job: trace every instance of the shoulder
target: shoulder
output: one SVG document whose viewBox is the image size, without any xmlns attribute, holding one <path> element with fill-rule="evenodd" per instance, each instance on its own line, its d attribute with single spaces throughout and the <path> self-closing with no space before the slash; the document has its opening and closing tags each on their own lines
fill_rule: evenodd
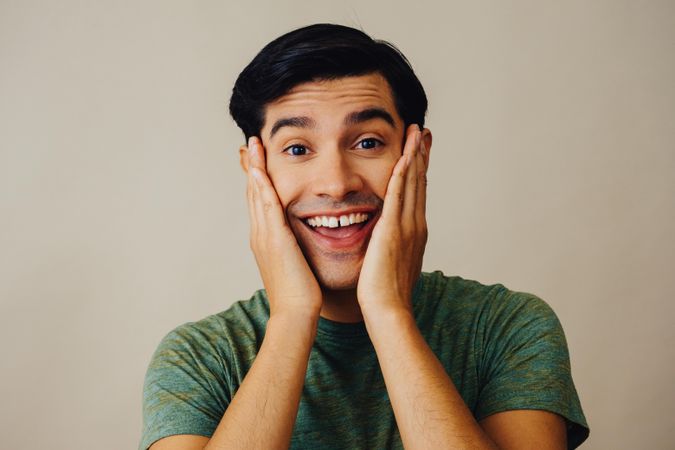
<svg viewBox="0 0 675 450">
<path fill-rule="evenodd" d="M 485 362 L 511 354 L 516 348 L 526 348 L 535 349 L 547 344 L 563 358 L 567 356 L 567 345 L 561 323 L 550 305 L 535 294 L 509 289 L 500 283 L 486 284 L 457 276 L 445 276 L 441 271 L 425 273 L 416 287 L 416 316 L 421 329 L 427 330 L 430 337 L 434 334 L 452 336 L 452 341 L 463 342 L 467 348 L 471 348 L 479 366 L 485 367 Z"/>
<path fill-rule="evenodd" d="M 549 305 L 538 296 L 530 293 L 512 290 L 500 283 L 485 284 L 475 280 L 463 278 L 459 276 L 448 276 L 439 271 L 428 273 L 423 273 L 415 288 L 414 297 L 415 305 L 420 311 L 437 315 L 451 315 L 455 321 L 460 318 L 470 321 L 473 327 L 482 326 L 486 327 L 514 319 L 525 320 L 532 317 L 540 317 L 555 318 L 555 314 Z"/>
<path fill-rule="evenodd" d="M 449 342 L 462 344 L 453 348 L 453 355 L 460 354 L 463 348 L 467 353 L 461 357 L 476 364 L 474 368 L 477 387 L 477 397 L 473 411 L 478 420 L 501 411 L 528 409 L 544 410 L 556 413 L 566 418 L 570 448 L 576 447 L 588 437 L 589 429 L 572 378 L 568 347 L 561 323 L 550 305 L 536 294 L 509 289 L 500 283 L 486 284 L 456 276 L 445 276 L 442 272 L 424 273 L 415 289 L 417 296 L 417 308 L 424 320 L 429 320 L 430 330 L 442 330 L 453 335 Z"/>
<path fill-rule="evenodd" d="M 250 299 L 236 302 L 226 310 L 194 322 L 188 322 L 176 327 L 163 337 L 152 357 L 146 373 L 143 391 L 143 431 L 141 448 L 147 448 L 152 442 L 170 435 L 180 434 L 211 435 L 232 398 L 242 375 L 240 371 L 255 357 L 258 337 L 263 335 L 266 321 L 266 299 L 264 292 L 258 291 Z"/>
<path fill-rule="evenodd" d="M 186 322 L 173 329 L 167 336 L 168 340 L 177 339 L 187 342 L 210 341 L 209 337 L 221 334 L 229 329 L 240 331 L 264 326 L 269 318 L 269 307 L 264 289 L 254 293 L 249 299 L 235 301 L 230 307 L 223 311 L 208 316 L 197 321 Z"/>
<path fill-rule="evenodd" d="M 157 347 L 151 361 L 149 370 L 176 366 L 176 364 L 195 366 L 199 365 L 220 366 L 225 361 L 231 360 L 233 351 L 251 341 L 256 342 L 264 336 L 264 329 L 269 317 L 269 308 L 264 291 L 257 291 L 251 298 L 235 302 L 226 310 L 206 317 L 197 321 L 183 323 L 173 329 L 164 336 Z"/>
</svg>

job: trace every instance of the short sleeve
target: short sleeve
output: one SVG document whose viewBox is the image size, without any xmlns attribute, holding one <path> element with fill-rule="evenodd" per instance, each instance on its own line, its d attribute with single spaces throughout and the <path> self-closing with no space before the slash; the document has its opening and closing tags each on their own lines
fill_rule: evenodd
<svg viewBox="0 0 675 450">
<path fill-rule="evenodd" d="M 549 305 L 535 295 L 506 291 L 490 304 L 485 327 L 479 376 L 482 381 L 475 414 L 478 421 L 500 411 L 523 409 L 545 410 L 564 416 L 567 426 L 568 448 L 574 449 L 587 439 L 589 430 L 572 377 L 568 347 L 562 327 L 556 315 Z"/>
<path fill-rule="evenodd" d="M 231 397 L 227 391 L 229 373 L 224 366 L 224 357 L 219 353 L 223 350 L 212 344 L 209 334 L 185 324 L 168 334 L 160 343 L 151 360 L 145 378 L 143 394 L 143 429 L 139 450 L 145 450 L 154 442 L 165 437 L 178 434 L 191 434 L 211 437 L 222 417 Z"/>
</svg>

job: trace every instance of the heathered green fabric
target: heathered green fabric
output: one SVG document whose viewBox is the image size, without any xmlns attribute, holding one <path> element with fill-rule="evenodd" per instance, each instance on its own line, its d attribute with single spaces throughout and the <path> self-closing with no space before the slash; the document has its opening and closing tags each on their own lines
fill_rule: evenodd
<svg viewBox="0 0 675 450">
<path fill-rule="evenodd" d="M 446 277 L 441 272 L 423 273 L 413 292 L 413 307 L 417 324 L 426 341 L 439 359 L 477 420 L 500 411 L 519 409 L 540 409 L 557 413 L 566 418 L 569 448 L 576 448 L 588 437 L 589 431 L 571 375 L 569 356 L 563 329 L 553 310 L 542 300 L 532 294 L 510 291 L 500 284 L 488 286 L 458 277 Z M 175 434 L 191 434 L 211 436 L 254 360 L 263 340 L 270 308 L 264 291 L 256 291 L 251 299 L 237 302 L 224 312 L 176 328 L 163 339 L 151 360 L 145 380 L 143 410 L 144 424 L 140 450 L 145 449 L 158 439 Z M 320 318 L 291 443 L 291 449 L 401 449 L 402 444 L 377 358 L 363 322 L 355 324 L 339 323 Z"/>
</svg>

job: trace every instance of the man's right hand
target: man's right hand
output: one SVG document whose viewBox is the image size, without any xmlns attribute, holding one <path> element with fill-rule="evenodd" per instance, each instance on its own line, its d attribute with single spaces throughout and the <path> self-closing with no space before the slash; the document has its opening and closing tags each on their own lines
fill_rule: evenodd
<svg viewBox="0 0 675 450">
<path fill-rule="evenodd" d="M 322 306 L 322 296 L 320 287 L 305 258 L 292 231 L 286 221 L 282 205 L 265 168 L 265 151 L 259 138 L 251 137 L 248 142 L 248 173 L 247 196 L 251 227 L 250 244 L 255 257 L 270 304 L 270 316 L 288 313 L 293 317 L 305 315 L 314 318 L 318 317 Z"/>
<path fill-rule="evenodd" d="M 248 177 L 247 195 L 251 227 L 250 241 L 270 304 L 270 315 L 261 347 L 254 361 L 230 402 L 211 439 L 195 435 L 172 435 L 159 440 L 151 446 L 151 450 L 285 448 L 289 447 L 297 415 L 322 303 L 321 290 L 286 220 L 281 203 L 265 168 L 264 150 L 259 139 L 251 137 L 247 150 L 246 169 Z M 303 322 L 308 326 L 297 326 Z"/>
</svg>

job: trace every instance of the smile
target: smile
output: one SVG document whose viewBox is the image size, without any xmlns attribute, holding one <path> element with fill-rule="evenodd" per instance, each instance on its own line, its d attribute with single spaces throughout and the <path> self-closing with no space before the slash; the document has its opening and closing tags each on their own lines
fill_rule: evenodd
<svg viewBox="0 0 675 450">
<path fill-rule="evenodd" d="M 378 216 L 375 211 L 370 211 L 366 212 L 342 213 L 333 215 L 329 214 L 316 215 L 305 217 L 302 221 L 305 225 L 314 244 L 329 251 L 346 251 L 353 250 L 357 251 L 365 248 L 372 229 L 377 221 Z"/>
</svg>

